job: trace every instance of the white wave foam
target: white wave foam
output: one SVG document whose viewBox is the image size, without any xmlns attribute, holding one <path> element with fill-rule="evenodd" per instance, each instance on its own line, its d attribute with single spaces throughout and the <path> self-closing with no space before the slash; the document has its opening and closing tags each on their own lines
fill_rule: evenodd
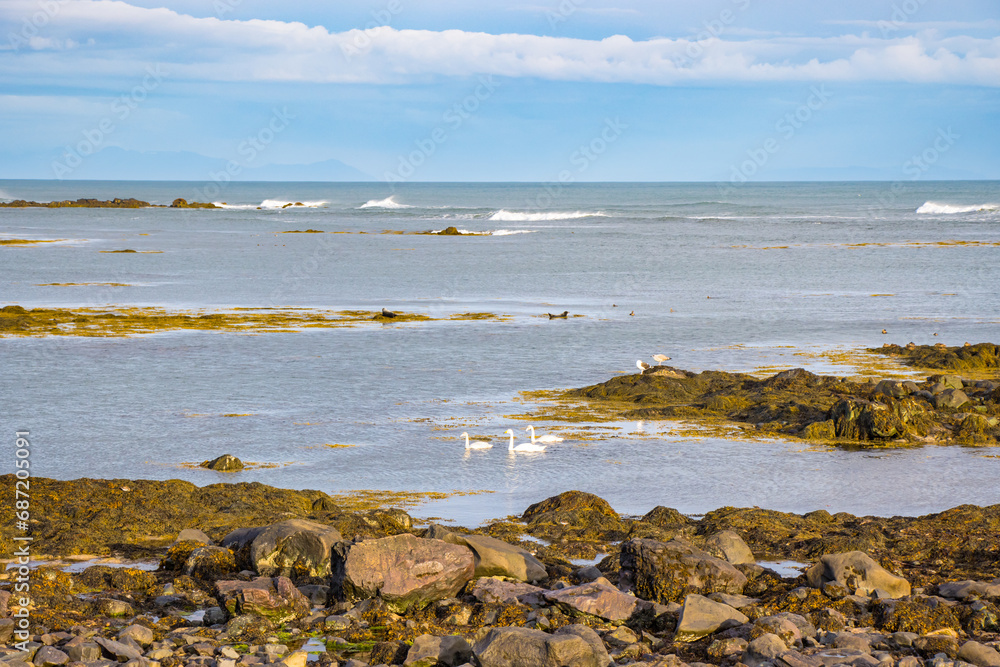
<svg viewBox="0 0 1000 667">
<path fill-rule="evenodd" d="M 267 199 L 259 204 L 230 204 L 222 202 L 213 202 L 215 205 L 225 209 L 248 210 L 264 209 L 305 208 L 318 208 L 324 206 L 330 202 L 326 201 L 294 201 L 271 199 Z"/>
<path fill-rule="evenodd" d="M 977 212 L 991 212 L 1000 211 L 1000 205 L 996 204 L 964 205 L 954 205 L 928 201 L 919 207 L 915 212 L 919 214 L 955 214 Z"/>
<path fill-rule="evenodd" d="M 537 230 L 511 230 L 505 229 L 478 231 L 474 231 L 465 229 L 457 229 L 458 232 L 463 235 L 494 236 L 501 236 L 533 233 Z M 433 230 L 429 233 L 437 234 L 444 230 Z"/>
<path fill-rule="evenodd" d="M 488 219 L 492 221 L 500 221 L 523 222 L 576 219 L 590 217 L 609 217 L 604 213 L 599 211 L 595 212 L 580 211 L 570 212 L 539 212 L 533 213 L 514 211 L 510 211 L 501 209 L 490 216 Z"/>
<path fill-rule="evenodd" d="M 361 209 L 375 208 L 392 209 L 414 208 L 412 206 L 396 202 L 394 196 L 389 197 L 381 200 L 370 200 L 358 208 Z"/>
</svg>

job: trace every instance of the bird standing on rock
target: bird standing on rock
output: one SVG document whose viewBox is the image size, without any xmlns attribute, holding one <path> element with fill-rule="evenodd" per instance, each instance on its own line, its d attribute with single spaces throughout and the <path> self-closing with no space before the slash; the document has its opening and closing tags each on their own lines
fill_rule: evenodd
<svg viewBox="0 0 1000 667">
<path fill-rule="evenodd" d="M 641 360 L 637 360 L 636 365 L 641 371 L 644 371 L 652 367 L 651 366 L 651 365 Z"/>
<path fill-rule="evenodd" d="M 661 354 L 656 354 L 651 356 L 655 361 L 659 362 L 658 365 L 662 365 L 663 361 L 671 360 L 671 357 Z"/>
</svg>

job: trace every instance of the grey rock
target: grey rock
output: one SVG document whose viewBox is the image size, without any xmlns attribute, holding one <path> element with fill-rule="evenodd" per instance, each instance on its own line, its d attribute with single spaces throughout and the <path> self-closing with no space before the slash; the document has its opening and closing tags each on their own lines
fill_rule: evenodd
<svg viewBox="0 0 1000 667">
<path fill-rule="evenodd" d="M 750 641 L 743 655 L 743 662 L 750 667 L 761 667 L 768 663 L 774 663 L 778 657 L 787 652 L 788 648 L 781 638 L 776 635 L 768 633 Z"/>
<path fill-rule="evenodd" d="M 580 568 L 573 573 L 580 582 L 588 582 L 593 581 L 604 576 L 602 572 L 594 565 L 585 566 Z"/>
<path fill-rule="evenodd" d="M 546 600 L 572 610 L 613 621 L 624 621 L 631 617 L 641 601 L 634 596 L 622 592 L 603 577 L 594 581 L 547 592 L 542 594 Z"/>
<path fill-rule="evenodd" d="M 779 656 L 775 664 L 778 667 L 822 667 L 822 662 L 810 656 L 804 655 L 795 651 L 787 651 Z"/>
<path fill-rule="evenodd" d="M 738 534 L 732 531 L 722 531 L 705 539 L 706 551 L 722 558 L 733 565 L 755 563 L 755 558 L 749 547 Z"/>
<path fill-rule="evenodd" d="M 748 617 L 731 606 L 718 602 L 713 601 L 703 596 L 695 594 L 689 594 L 685 598 L 676 629 L 674 641 L 683 642 L 691 642 L 713 633 L 726 626 L 740 625 L 749 621 Z"/>
<path fill-rule="evenodd" d="M 193 528 L 187 528 L 180 531 L 174 542 L 176 544 L 185 541 L 192 541 L 201 543 L 207 545 L 211 545 L 215 543 L 208 535 L 199 529 Z"/>
<path fill-rule="evenodd" d="M 597 659 L 597 664 L 602 666 L 610 664 L 611 660 L 608 654 L 604 643 L 599 635 L 591 627 L 580 624 L 571 624 L 559 628 L 555 631 L 555 635 L 569 634 L 574 635 L 584 640 L 591 648 Z"/>
<path fill-rule="evenodd" d="M 736 595 L 724 593 L 710 593 L 707 597 L 711 600 L 725 604 L 737 609 L 751 605 L 759 601 L 759 599 L 743 595 Z"/>
<path fill-rule="evenodd" d="M 403 664 L 415 667 L 436 667 L 443 664 L 448 667 L 455 667 L 470 660 L 473 656 L 472 647 L 463 637 L 457 636 L 438 637 L 430 635 L 422 635 L 415 638 Z"/>
<path fill-rule="evenodd" d="M 802 644 L 803 635 L 798 626 L 785 616 L 774 615 L 755 620 L 751 630 L 751 636 L 756 635 L 758 636 L 769 633 L 778 636 L 785 644 L 788 649 L 801 648 Z"/>
<path fill-rule="evenodd" d="M 43 646 L 36 652 L 32 661 L 36 667 L 57 667 L 65 664 L 69 662 L 69 656 L 62 651 L 52 646 Z"/>
<path fill-rule="evenodd" d="M 503 627 L 492 629 L 484 638 L 477 642 L 473 649 L 481 667 L 607 667 L 607 663 L 602 661 L 606 656 L 598 655 L 588 642 L 576 634 L 555 634 L 551 635 L 541 631 L 522 627 Z"/>
<path fill-rule="evenodd" d="M 895 598 L 910 596 L 911 589 L 909 582 L 902 578 L 888 572 L 869 556 L 859 550 L 845 553 L 823 555 L 819 561 L 806 572 L 807 581 L 813 588 L 822 588 L 826 582 L 836 582 L 845 586 L 859 595 L 865 596 L 879 588 Z"/>
<path fill-rule="evenodd" d="M 102 649 L 97 643 L 93 642 L 79 642 L 81 643 L 66 647 L 66 652 L 71 662 L 92 662 L 100 659 L 102 655 Z"/>
<path fill-rule="evenodd" d="M 957 409 L 969 403 L 969 398 L 965 392 L 960 389 L 946 389 L 935 395 L 934 399 L 935 407 L 939 409 L 946 408 L 953 409 Z"/>
<path fill-rule="evenodd" d="M 146 646 L 150 645 L 154 638 L 154 634 L 152 630 L 142 625 L 134 624 L 121 630 L 117 636 L 120 642 L 127 637 L 132 639 L 141 646 Z"/>
<path fill-rule="evenodd" d="M 542 595 L 546 589 L 524 583 L 510 582 L 494 577 L 484 577 L 476 580 L 470 587 L 470 593 L 481 602 L 516 602 L 520 601 L 526 604 L 542 604 Z"/>
<path fill-rule="evenodd" d="M 333 549 L 331 589 L 340 597 L 348 599 L 364 599 L 379 595 L 393 611 L 404 612 L 411 608 L 421 608 L 434 601 L 452 597 L 471 579 L 474 571 L 474 559 L 472 551 L 467 547 L 452 544 L 439 540 L 417 538 L 409 533 L 350 544 L 340 542 Z"/>
<path fill-rule="evenodd" d="M 992 583 L 988 582 L 980 582 L 968 580 L 956 582 L 949 582 L 943 583 L 938 586 L 938 594 L 943 597 L 954 599 L 964 599 L 975 596 L 978 597 L 1000 597 L 1000 578 Z"/>
<path fill-rule="evenodd" d="M 987 646 L 975 641 L 967 641 L 961 647 L 958 653 L 958 657 L 964 661 L 980 667 L 1000 667 L 1000 654 L 994 648 Z"/>
<path fill-rule="evenodd" d="M 125 662 L 143 657 L 142 651 L 130 646 L 125 643 L 112 640 L 98 636 L 93 639 L 103 650 L 104 654 L 120 662 Z"/>
<path fill-rule="evenodd" d="M 332 546 L 342 539 L 340 532 L 333 527 L 301 519 L 291 519 L 266 526 L 255 536 L 250 545 L 249 557 L 250 565 L 262 576 L 277 576 L 306 575 L 314 577 L 323 577 L 331 575 L 330 556 Z"/>
<path fill-rule="evenodd" d="M 835 648 L 850 649 L 864 653 L 871 654 L 871 647 L 869 639 L 865 635 L 846 632 L 841 632 L 836 634 L 831 644 Z"/>
<path fill-rule="evenodd" d="M 525 582 L 535 582 L 547 579 L 547 572 L 544 565 L 529 552 L 522 548 L 487 536 L 457 533 L 433 524 L 425 537 L 467 547 L 473 552 L 475 559 L 474 577 L 501 576 Z"/>
<path fill-rule="evenodd" d="M 226 622 L 227 617 L 225 611 L 221 608 L 217 606 L 206 608 L 203 620 L 203 625 L 210 626 L 221 624 Z"/>
<path fill-rule="evenodd" d="M 312 584 L 308 585 L 299 586 L 298 589 L 313 605 L 325 606 L 328 600 L 330 587 L 323 585 Z"/>
</svg>

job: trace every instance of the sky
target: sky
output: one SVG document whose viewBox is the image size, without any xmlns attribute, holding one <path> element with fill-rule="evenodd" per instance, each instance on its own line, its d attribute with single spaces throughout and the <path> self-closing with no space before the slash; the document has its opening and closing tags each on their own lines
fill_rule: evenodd
<svg viewBox="0 0 1000 667">
<path fill-rule="evenodd" d="M 994 0 L 843 0 L 835 3 L 770 0 L 464 0 L 384 0 L 343 2 L 236 0 L 0 0 L 0 178 L 181 178 L 195 181 L 225 170 L 235 179 L 300 178 L 403 181 L 694 181 L 1000 178 L 1000 4 Z"/>
</svg>

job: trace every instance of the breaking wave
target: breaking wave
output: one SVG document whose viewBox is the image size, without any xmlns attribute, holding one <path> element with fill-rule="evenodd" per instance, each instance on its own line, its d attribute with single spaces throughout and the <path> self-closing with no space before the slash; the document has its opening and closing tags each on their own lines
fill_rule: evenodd
<svg viewBox="0 0 1000 667">
<path fill-rule="evenodd" d="M 609 217 L 604 213 L 599 211 L 595 212 L 580 211 L 570 212 L 541 212 L 533 213 L 513 211 L 502 209 L 491 215 L 488 219 L 492 221 L 526 222 L 539 221 L 565 220 L 592 217 Z"/>
<path fill-rule="evenodd" d="M 375 208 L 392 209 L 397 209 L 414 208 L 412 206 L 396 202 L 394 196 L 393 196 L 380 200 L 370 200 L 358 208 L 361 209 Z"/>
<path fill-rule="evenodd" d="M 960 205 L 954 205 L 928 201 L 919 207 L 915 212 L 919 214 L 954 214 L 978 212 L 993 212 L 1000 211 L 1000 204 Z"/>
</svg>

